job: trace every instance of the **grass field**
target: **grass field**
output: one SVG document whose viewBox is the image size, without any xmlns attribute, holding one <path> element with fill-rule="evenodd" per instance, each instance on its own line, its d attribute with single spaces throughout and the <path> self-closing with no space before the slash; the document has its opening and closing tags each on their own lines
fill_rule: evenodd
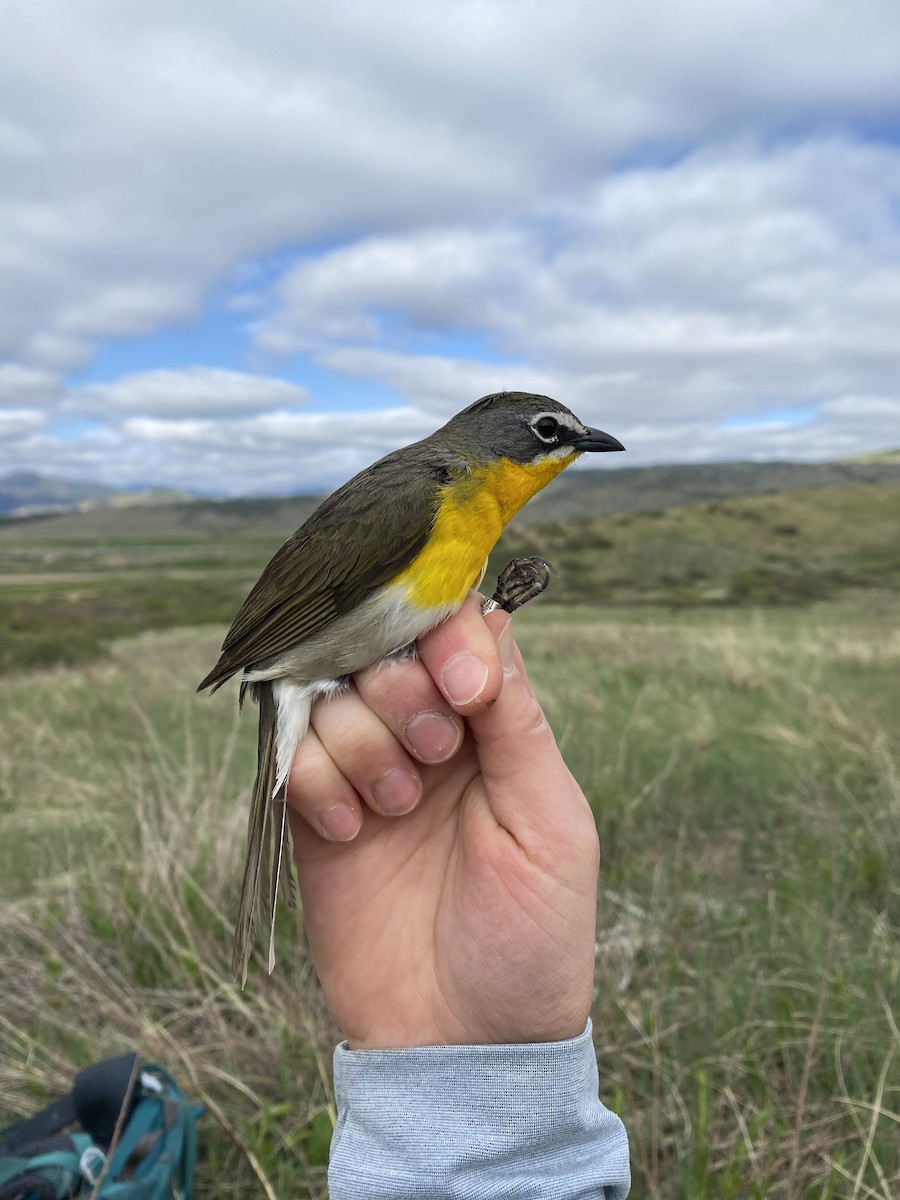
<svg viewBox="0 0 900 1200">
<path fill-rule="evenodd" d="M 900 590 L 900 483 L 888 481 L 728 499 L 661 510 L 590 517 L 591 503 L 581 506 L 582 520 L 513 526 L 502 537 L 490 563 L 490 581 L 513 555 L 542 553 L 559 571 L 550 597 L 562 602 L 599 601 L 628 605 L 651 603 L 675 606 L 801 605 L 862 588 Z M 228 623 L 269 557 L 314 505 L 302 499 L 260 500 L 76 513 L 37 520 L 0 522 L 0 673 L 91 661 L 103 655 L 111 639 L 185 624 Z"/>
<path fill-rule="evenodd" d="M 594 805 L 604 849 L 594 1018 L 604 1100 L 621 1114 L 631 1134 L 636 1198 L 895 1197 L 900 1189 L 900 953 L 900 772 L 900 637 L 898 596 L 874 587 L 833 602 L 802 607 L 594 608 L 537 604 L 517 617 L 521 643 L 567 759 Z M 322 1196 L 332 1115 L 328 1058 L 336 1034 L 318 996 L 298 921 L 281 915 L 279 967 L 271 980 L 256 970 L 244 995 L 231 985 L 228 964 L 254 750 L 253 719 L 236 720 L 232 694 L 198 698 L 192 690 L 215 656 L 222 628 L 163 629 L 116 643 L 94 663 L 7 676 L 0 736 L 0 987 L 0 1123 L 62 1091 L 85 1060 L 133 1046 L 166 1064 L 210 1109 L 202 1125 L 199 1197 Z"/>
</svg>

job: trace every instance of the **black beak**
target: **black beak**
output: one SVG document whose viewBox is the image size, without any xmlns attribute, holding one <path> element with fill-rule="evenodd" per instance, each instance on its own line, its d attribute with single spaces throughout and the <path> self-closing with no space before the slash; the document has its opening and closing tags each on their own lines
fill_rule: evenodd
<svg viewBox="0 0 900 1200">
<path fill-rule="evenodd" d="M 625 447 L 613 436 L 597 429 L 589 428 L 586 434 L 576 438 L 573 443 L 576 450 L 580 452 L 601 452 L 624 451 Z"/>
</svg>

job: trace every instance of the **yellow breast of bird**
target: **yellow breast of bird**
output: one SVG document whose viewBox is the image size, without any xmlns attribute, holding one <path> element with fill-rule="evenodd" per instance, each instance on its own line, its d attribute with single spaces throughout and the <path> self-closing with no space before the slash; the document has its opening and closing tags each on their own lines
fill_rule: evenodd
<svg viewBox="0 0 900 1200">
<path fill-rule="evenodd" d="M 411 564 L 395 578 L 391 588 L 404 588 L 408 602 L 421 609 L 460 605 L 471 588 L 480 582 L 489 555 L 505 526 L 515 513 L 574 459 L 574 451 L 528 464 L 519 464 L 503 458 L 487 466 L 473 466 L 470 472 L 442 488 L 440 504 L 428 543 Z"/>
</svg>

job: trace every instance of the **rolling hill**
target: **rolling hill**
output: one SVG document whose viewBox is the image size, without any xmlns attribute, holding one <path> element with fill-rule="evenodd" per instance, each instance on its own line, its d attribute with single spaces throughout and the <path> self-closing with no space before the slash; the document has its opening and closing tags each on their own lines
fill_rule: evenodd
<svg viewBox="0 0 900 1200">
<path fill-rule="evenodd" d="M 559 574 L 552 586 L 552 599 L 563 602 L 660 603 L 677 606 L 730 603 L 794 604 L 829 598 L 849 589 L 900 589 L 900 482 L 806 489 L 763 496 L 744 496 L 670 508 L 508 528 L 491 558 L 488 579 L 512 557 L 537 553 L 552 563 Z"/>
<path fill-rule="evenodd" d="M 822 463 L 740 462 L 605 469 L 577 466 L 560 476 L 516 517 L 515 524 L 521 527 L 609 514 L 644 512 L 741 496 L 767 495 L 804 489 L 900 482 L 900 456 L 891 451 L 863 460 L 838 460 Z M 32 515 L 31 536 L 39 540 L 72 537 L 166 536 L 173 532 L 280 531 L 283 539 L 306 519 L 322 496 L 250 497 L 226 500 L 201 500 L 161 502 L 124 506 L 122 494 L 112 493 L 105 503 L 81 512 L 40 513 Z"/>
<path fill-rule="evenodd" d="M 849 591 L 900 591 L 900 470 L 885 482 L 865 482 L 864 468 L 843 468 L 835 475 L 842 483 L 755 495 L 737 493 L 737 486 L 772 487 L 780 475 L 754 475 L 748 464 L 733 464 L 691 479 L 688 467 L 581 473 L 558 481 L 529 517 L 510 526 L 491 559 L 486 591 L 510 557 L 537 552 L 558 570 L 546 603 L 663 604 L 668 606 L 795 605 L 833 598 Z M 288 500 L 250 500 L 119 510 L 109 508 L 0 523 L 0 672 L 88 660 L 102 654 L 111 639 L 156 628 L 229 622 L 268 558 L 315 504 L 313 497 Z M 706 496 L 712 488 L 718 498 L 662 508 L 654 506 L 672 496 Z"/>
</svg>

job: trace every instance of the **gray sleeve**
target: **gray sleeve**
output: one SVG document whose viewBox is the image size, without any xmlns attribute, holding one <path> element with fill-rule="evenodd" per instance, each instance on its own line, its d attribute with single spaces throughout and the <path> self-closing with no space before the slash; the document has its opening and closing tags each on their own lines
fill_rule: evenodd
<svg viewBox="0 0 900 1200">
<path fill-rule="evenodd" d="M 562 1042 L 513 1045 L 440 1046 L 384 1051 L 351 1051 L 344 1043 L 335 1050 L 334 1069 L 338 1119 L 332 1143 L 328 1180 L 331 1200 L 479 1200 L 525 1198 L 545 1200 L 624 1200 L 630 1188 L 628 1145 L 623 1124 L 598 1100 L 598 1072 L 589 1022 L 581 1036 Z"/>
</svg>

